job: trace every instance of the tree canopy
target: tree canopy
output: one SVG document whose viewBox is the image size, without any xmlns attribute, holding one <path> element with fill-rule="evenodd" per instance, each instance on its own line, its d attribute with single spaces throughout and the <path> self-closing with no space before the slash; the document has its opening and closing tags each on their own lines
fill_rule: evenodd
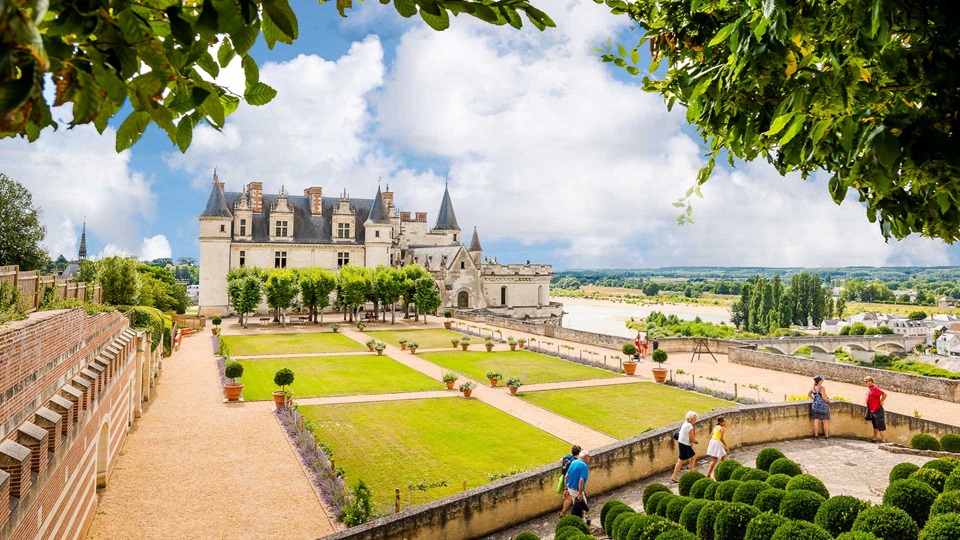
<svg viewBox="0 0 960 540">
<path fill-rule="evenodd" d="M 709 178 L 717 159 L 767 160 L 782 174 L 798 170 L 804 178 L 821 169 L 832 174 L 827 188 L 838 205 L 852 188 L 859 196 L 870 222 L 878 222 L 884 236 L 902 238 L 915 233 L 952 242 L 960 238 L 960 158 L 953 128 L 960 108 L 960 59 L 956 56 L 960 35 L 960 11 L 944 0 L 919 2 L 866 0 L 792 2 L 788 0 L 595 0 L 606 3 L 615 14 L 626 14 L 641 27 L 637 47 L 609 47 L 603 59 L 621 66 L 634 75 L 641 75 L 639 47 L 648 46 L 653 58 L 643 88 L 661 94 L 670 108 L 679 103 L 686 108 L 686 117 L 707 143 L 709 160 L 684 198 L 674 204 L 686 210 L 677 220 L 690 223 L 690 199 Z"/>
<path fill-rule="evenodd" d="M 17 265 L 24 271 L 45 269 L 50 259 L 41 244 L 46 234 L 46 228 L 40 224 L 41 210 L 33 207 L 31 193 L 20 183 L 0 173 L 0 225 L 0 266 L 9 265 Z"/>
<path fill-rule="evenodd" d="M 142 282 L 137 270 L 138 262 L 134 257 L 114 256 L 96 261 L 96 277 L 102 288 L 102 300 L 104 304 L 113 305 L 138 305 L 142 286 Z"/>
<path fill-rule="evenodd" d="M 278 43 L 291 44 L 299 35 L 298 20 L 288 0 L 89 0 L 78 2 L 33 0 L 0 1 L 0 137 L 23 136 L 34 142 L 46 126 L 56 126 L 43 91 L 49 77 L 56 90 L 52 106 L 72 104 L 71 126 L 93 123 L 100 133 L 127 102 L 132 109 L 117 130 L 116 148 L 119 152 L 138 141 L 149 124 L 156 123 L 183 152 L 190 145 L 194 127 L 203 121 L 219 130 L 241 101 L 258 107 L 271 101 L 277 92 L 260 80 L 258 64 L 249 52 L 261 36 L 271 50 Z M 450 15 L 466 14 L 492 24 L 522 27 L 521 13 L 538 29 L 555 26 L 551 18 L 524 0 L 391 0 L 402 17 L 420 16 L 430 27 L 441 31 L 450 25 Z M 245 88 L 231 89 L 215 83 L 214 78 L 232 62 L 240 62 L 245 75 Z M 336 0 L 340 16 L 352 6 L 352 0 Z"/>
</svg>

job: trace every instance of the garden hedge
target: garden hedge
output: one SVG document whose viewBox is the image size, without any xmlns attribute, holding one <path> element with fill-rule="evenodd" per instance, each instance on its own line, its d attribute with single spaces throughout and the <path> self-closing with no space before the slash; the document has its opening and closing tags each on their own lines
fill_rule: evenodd
<svg viewBox="0 0 960 540">
<path fill-rule="evenodd" d="M 678 522 L 688 531 L 692 533 L 696 533 L 697 519 L 703 507 L 710 503 L 710 501 L 699 499 L 694 499 L 684 507 Z"/>
<path fill-rule="evenodd" d="M 921 468 L 914 472 L 910 477 L 925 483 L 935 490 L 938 494 L 944 491 L 946 477 L 941 471 L 930 468 Z"/>
<path fill-rule="evenodd" d="M 559 519 L 556 528 L 557 531 L 564 527 L 569 526 L 575 527 L 584 533 L 589 534 L 590 532 L 589 526 L 580 517 L 572 515 L 567 515 Z"/>
<path fill-rule="evenodd" d="M 605 518 L 608 511 L 615 506 L 621 505 L 626 506 L 622 501 L 611 499 L 604 503 L 600 511 L 599 519 L 601 525 L 605 522 Z"/>
<path fill-rule="evenodd" d="M 723 507 L 729 503 L 721 501 L 712 501 L 702 508 L 697 519 L 697 524 L 696 533 L 699 540 L 714 540 L 714 528 L 717 515 Z"/>
<path fill-rule="evenodd" d="M 775 448 L 765 448 L 759 452 L 756 458 L 756 468 L 760 470 L 769 472 L 769 469 L 772 463 L 778 459 L 787 457 L 781 451 Z"/>
<path fill-rule="evenodd" d="M 765 513 L 760 513 L 752 519 L 748 525 L 744 536 L 744 540 L 769 540 L 780 526 L 788 522 L 787 518 L 777 514 Z"/>
<path fill-rule="evenodd" d="M 915 471 L 919 470 L 919 466 L 913 463 L 908 462 L 904 462 L 896 465 L 891 469 L 888 480 L 891 483 L 898 480 L 909 478 Z"/>
<path fill-rule="evenodd" d="M 613 520 L 608 535 L 615 540 L 625 540 L 627 535 L 635 520 L 639 519 L 640 515 L 632 511 L 622 513 L 616 516 L 616 519 Z"/>
<path fill-rule="evenodd" d="M 887 505 L 876 505 L 868 508 L 861 512 L 854 524 L 852 531 L 860 531 L 872 533 L 880 540 L 918 540 L 919 528 L 917 524 L 908 513 L 899 508 Z"/>
<path fill-rule="evenodd" d="M 674 522 L 679 522 L 682 511 L 689 502 L 693 500 L 692 498 L 683 496 L 676 496 L 670 500 L 667 506 L 666 518 Z"/>
<path fill-rule="evenodd" d="M 738 479 L 745 482 L 754 480 L 765 481 L 771 476 L 768 472 L 758 469 L 748 468 Z"/>
<path fill-rule="evenodd" d="M 803 473 L 802 472 L 801 468 L 794 462 L 788 458 L 779 458 L 771 464 L 768 472 L 772 475 L 783 474 L 793 477 Z"/>
<path fill-rule="evenodd" d="M 631 521 L 631 525 L 628 531 L 622 536 L 620 540 L 638 540 L 648 526 L 656 520 L 664 519 L 654 515 L 640 515 Z"/>
<path fill-rule="evenodd" d="M 960 464 L 960 460 L 950 457 L 945 457 L 931 460 L 925 463 L 921 468 L 928 468 L 938 470 L 946 476 L 950 475 Z"/>
<path fill-rule="evenodd" d="M 739 503 L 743 503 L 753 505 L 756 498 L 759 493 L 767 489 L 774 489 L 764 482 L 759 480 L 749 480 L 744 482 L 735 490 L 733 497 L 732 502 Z"/>
<path fill-rule="evenodd" d="M 647 501 L 651 495 L 657 492 L 671 492 L 670 488 L 663 484 L 659 483 L 652 483 L 645 487 L 642 496 L 642 500 L 643 508 L 646 508 Z"/>
<path fill-rule="evenodd" d="M 788 493 L 794 490 L 807 490 L 818 494 L 825 499 L 829 498 L 830 496 L 829 492 L 821 480 L 811 475 L 805 474 L 801 474 L 793 477 L 788 483 L 785 489 Z"/>
<path fill-rule="evenodd" d="M 716 490 L 715 496 L 715 500 L 730 502 L 732 502 L 733 496 L 737 488 L 741 486 L 742 482 L 735 480 L 729 480 L 722 482 L 720 482 Z"/>
<path fill-rule="evenodd" d="M 663 533 L 656 538 L 656 540 L 698 540 L 694 534 L 682 529 L 673 529 Z"/>
<path fill-rule="evenodd" d="M 770 488 L 759 493 L 754 501 L 754 505 L 760 510 L 764 512 L 778 512 L 782 500 L 786 494 L 784 490 L 776 488 Z"/>
<path fill-rule="evenodd" d="M 705 475 L 696 471 L 690 471 L 681 476 L 679 480 L 679 488 L 678 486 L 679 495 L 684 496 L 689 496 L 691 488 L 697 481 L 705 478 Z"/>
<path fill-rule="evenodd" d="M 659 491 L 654 493 L 648 498 L 644 507 L 644 512 L 649 515 L 654 515 L 661 500 L 673 496 L 672 492 L 663 492 Z"/>
<path fill-rule="evenodd" d="M 695 499 L 703 499 L 706 490 L 708 485 L 717 483 L 714 479 L 706 478 L 701 478 L 691 486 L 689 496 Z"/>
<path fill-rule="evenodd" d="M 815 492 L 799 489 L 797 490 L 787 491 L 781 502 L 778 513 L 789 519 L 813 522 L 820 507 L 826 499 Z"/>
<path fill-rule="evenodd" d="M 656 515 L 660 516 L 665 518 L 667 514 L 667 509 L 669 504 L 672 500 L 678 496 L 671 494 L 666 497 L 662 498 L 658 503 L 656 509 Z"/>
<path fill-rule="evenodd" d="M 842 495 L 833 497 L 825 501 L 820 507 L 813 522 L 834 536 L 850 531 L 859 513 L 868 507 L 867 503 L 851 496 Z"/>
<path fill-rule="evenodd" d="M 749 471 L 756 470 L 750 467 L 743 466 L 736 469 L 732 472 L 729 479 L 732 480 L 741 480 L 741 477 Z"/>
<path fill-rule="evenodd" d="M 912 449 L 920 450 L 941 451 L 941 446 L 939 440 L 935 437 L 928 434 L 921 433 L 915 435 L 912 437 L 909 445 Z"/>
<path fill-rule="evenodd" d="M 733 471 L 743 466 L 737 461 L 732 459 L 728 459 L 717 464 L 714 470 L 714 478 L 719 482 L 729 480 Z"/>
<path fill-rule="evenodd" d="M 901 509 L 907 513 L 921 528 L 929 515 L 931 507 L 938 495 L 936 491 L 925 483 L 915 479 L 906 479 L 893 482 L 887 488 L 883 498 L 883 504 Z"/>
<path fill-rule="evenodd" d="M 833 540 L 833 538 L 828 532 L 814 524 L 803 521 L 791 521 L 781 526 L 773 535 L 770 540 Z"/>
<path fill-rule="evenodd" d="M 931 519 L 937 515 L 951 513 L 960 513 L 960 491 L 956 490 L 951 491 L 946 491 L 938 496 L 930 508 L 929 518 Z"/>
<path fill-rule="evenodd" d="M 784 490 L 791 477 L 785 474 L 772 474 L 767 478 L 766 483 L 772 487 Z"/>
<path fill-rule="evenodd" d="M 954 470 L 947 478 L 944 485 L 944 492 L 956 490 L 960 490 L 960 468 Z"/>
<path fill-rule="evenodd" d="M 581 535 L 585 533 L 577 527 L 568 525 L 558 528 L 554 536 L 554 540 L 571 540 L 576 537 Z"/>
<path fill-rule="evenodd" d="M 932 516 L 930 520 L 924 527 L 919 536 L 920 540 L 957 540 L 960 536 L 960 514 L 953 513 Z"/>
<path fill-rule="evenodd" d="M 944 435 L 940 438 L 940 442 L 942 451 L 956 453 L 960 453 L 960 434 L 949 433 Z"/>
<path fill-rule="evenodd" d="M 760 514 L 760 511 L 751 505 L 742 503 L 732 503 L 723 507 L 717 514 L 714 527 L 714 540 L 743 540 L 749 522 L 755 517 Z"/>
<path fill-rule="evenodd" d="M 535 533 L 529 532 L 522 532 L 516 536 L 513 540 L 541 540 Z"/>
<path fill-rule="evenodd" d="M 836 537 L 835 540 L 880 540 L 879 538 L 871 533 L 862 531 L 853 531 L 844 533 Z"/>
<path fill-rule="evenodd" d="M 653 521 L 648 524 L 637 537 L 636 540 L 656 540 L 662 534 L 667 531 L 680 529 L 679 525 L 665 518 L 661 518 Z M 635 540 L 629 538 L 627 540 Z"/>
<path fill-rule="evenodd" d="M 605 532 L 610 535 L 614 521 L 621 513 L 635 513 L 629 506 L 624 505 L 622 506 L 615 506 L 609 509 L 608 510 L 601 524 Z"/>
<path fill-rule="evenodd" d="M 715 500 L 716 495 L 716 490 L 719 486 L 721 482 L 715 482 L 706 486 L 704 493 L 704 499 L 709 500 Z"/>
</svg>

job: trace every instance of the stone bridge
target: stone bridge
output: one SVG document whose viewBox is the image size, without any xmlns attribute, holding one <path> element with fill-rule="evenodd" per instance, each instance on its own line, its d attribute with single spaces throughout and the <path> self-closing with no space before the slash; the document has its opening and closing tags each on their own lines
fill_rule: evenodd
<svg viewBox="0 0 960 540">
<path fill-rule="evenodd" d="M 911 350 L 919 343 L 925 343 L 925 336 L 904 336 L 892 334 L 885 335 L 855 336 L 827 336 L 791 337 L 755 339 L 741 339 L 736 341 L 746 344 L 753 345 L 760 349 L 764 349 L 781 354 L 792 355 L 799 349 L 806 347 L 815 352 L 833 353 L 840 349 L 867 351 L 875 351 L 882 349 L 891 352 L 905 352 Z"/>
</svg>

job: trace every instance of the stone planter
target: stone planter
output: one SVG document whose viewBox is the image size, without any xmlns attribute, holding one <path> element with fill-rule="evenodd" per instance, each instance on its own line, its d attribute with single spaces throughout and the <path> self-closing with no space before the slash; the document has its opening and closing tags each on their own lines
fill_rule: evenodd
<svg viewBox="0 0 960 540">
<path fill-rule="evenodd" d="M 623 368 L 626 375 L 631 376 L 635 374 L 637 366 L 637 362 L 623 362 Z"/>
<path fill-rule="evenodd" d="M 244 385 L 243 384 L 231 385 L 233 384 L 223 385 L 225 395 L 228 401 L 234 402 L 239 400 L 241 398 Z"/>
</svg>

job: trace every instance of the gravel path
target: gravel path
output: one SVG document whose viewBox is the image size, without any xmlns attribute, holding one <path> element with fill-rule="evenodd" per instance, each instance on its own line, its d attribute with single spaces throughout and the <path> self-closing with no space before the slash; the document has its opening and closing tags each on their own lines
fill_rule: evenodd
<svg viewBox="0 0 960 540">
<path fill-rule="evenodd" d="M 152 538 L 203 539 L 266 538 L 313 539 L 330 533 L 333 529 L 270 408 L 222 404 L 209 336 L 201 334 L 184 340 L 181 350 L 164 361 L 164 374 L 153 403 L 128 436 L 114 472 L 102 496 L 88 537 L 92 539 L 115 540 Z"/>
</svg>

